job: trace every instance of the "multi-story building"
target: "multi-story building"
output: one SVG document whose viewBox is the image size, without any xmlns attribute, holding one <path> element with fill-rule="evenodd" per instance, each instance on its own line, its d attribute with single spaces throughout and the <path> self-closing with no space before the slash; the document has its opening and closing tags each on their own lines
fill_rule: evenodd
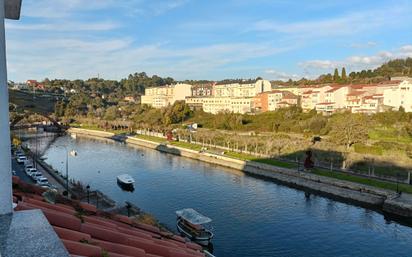
<svg viewBox="0 0 412 257">
<path fill-rule="evenodd" d="M 213 94 L 213 88 L 215 84 L 214 83 L 212 84 L 201 84 L 193 85 L 191 89 L 192 93 L 191 96 L 196 97 L 201 97 L 212 96 Z"/>
<path fill-rule="evenodd" d="M 326 102 L 326 91 L 330 91 L 333 87 L 328 85 L 326 86 L 318 86 L 311 88 L 307 88 L 308 90 L 303 92 L 302 95 L 301 106 L 304 111 L 309 111 L 315 109 L 317 104 L 324 103 Z"/>
<path fill-rule="evenodd" d="M 253 105 L 253 109 L 257 112 L 260 112 L 273 111 L 277 109 L 287 107 L 298 104 L 298 96 L 297 96 L 292 93 L 287 91 L 273 90 L 273 91 L 261 93 L 254 97 Z"/>
<path fill-rule="evenodd" d="M 186 97 L 186 103 L 193 109 L 203 109 L 203 111 L 216 114 L 223 111 L 227 111 L 237 113 L 247 113 L 252 111 L 253 99 L 257 94 L 271 90 L 271 83 L 266 80 L 259 80 L 254 83 L 242 84 L 237 83 L 231 84 L 213 85 L 209 87 L 202 86 L 199 91 L 199 88 L 192 87 L 192 97 Z M 212 88 L 211 95 L 207 91 Z"/>
<path fill-rule="evenodd" d="M 403 107 L 404 108 L 406 112 L 412 112 L 412 78 L 408 78 L 403 81 L 396 86 L 393 87 L 388 89 L 385 89 L 383 95 L 384 101 L 383 99 L 384 105 L 389 106 L 396 110 L 397 109 L 401 107 Z"/>
<path fill-rule="evenodd" d="M 347 108 L 348 103 L 347 105 L 346 97 L 350 90 L 351 89 L 347 86 L 335 86 L 330 89 L 326 91 L 324 91 L 320 90 L 319 93 L 322 94 L 322 99 L 325 100 L 321 102 L 317 102 L 315 105 L 315 109 L 319 112 L 321 112 L 325 114 L 330 114 L 336 112 L 337 110 Z M 320 95 L 317 97 L 320 98 Z"/>
<path fill-rule="evenodd" d="M 141 97 L 141 104 L 146 104 L 152 106 L 156 108 L 160 108 L 165 107 L 169 105 L 173 105 L 177 101 L 186 99 L 186 97 L 191 96 L 192 92 L 191 88 L 192 86 L 188 84 L 176 84 L 174 85 L 170 85 L 159 87 L 153 87 L 145 89 L 145 95 Z"/>
<path fill-rule="evenodd" d="M 231 84 L 215 85 L 213 88 L 213 96 L 216 97 L 253 97 L 260 93 L 268 91 L 272 90 L 271 89 L 271 83 L 267 80 L 259 80 L 254 83 L 245 84 L 241 84 L 237 83 Z"/>
<path fill-rule="evenodd" d="M 381 112 L 384 110 L 383 100 L 384 100 L 383 94 L 376 94 L 372 95 L 363 96 L 360 102 L 357 106 L 353 106 L 350 111 L 353 113 L 361 113 L 372 114 L 376 113 Z"/>
</svg>

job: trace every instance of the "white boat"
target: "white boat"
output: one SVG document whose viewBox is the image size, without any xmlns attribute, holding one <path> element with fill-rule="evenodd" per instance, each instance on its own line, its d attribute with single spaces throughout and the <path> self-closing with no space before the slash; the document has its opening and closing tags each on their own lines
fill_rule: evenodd
<svg viewBox="0 0 412 257">
<path fill-rule="evenodd" d="M 207 224 L 213 220 L 205 216 L 190 208 L 186 208 L 188 209 L 184 209 L 176 211 L 177 219 L 177 228 L 180 233 L 193 241 L 206 246 L 209 245 L 210 241 L 214 236 L 212 232 L 203 225 Z"/>
<path fill-rule="evenodd" d="M 133 185 L 135 181 L 130 175 L 126 174 L 121 174 L 123 175 L 119 175 L 117 176 L 117 180 L 120 184 L 121 183 L 125 185 Z"/>
</svg>

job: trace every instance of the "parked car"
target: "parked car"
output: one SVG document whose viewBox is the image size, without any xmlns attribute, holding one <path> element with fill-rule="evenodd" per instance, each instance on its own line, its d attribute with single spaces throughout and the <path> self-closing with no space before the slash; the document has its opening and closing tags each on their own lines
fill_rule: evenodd
<svg viewBox="0 0 412 257">
<path fill-rule="evenodd" d="M 32 164 L 28 162 L 26 162 L 25 165 L 25 170 L 27 174 L 27 170 L 30 169 L 34 168 L 33 164 Z"/>
<path fill-rule="evenodd" d="M 28 160 L 27 157 L 23 156 L 17 158 L 17 163 L 19 164 L 23 164 Z"/>
<path fill-rule="evenodd" d="M 31 176 L 34 181 L 38 181 L 36 180 L 44 175 L 41 173 L 42 172 L 37 171 L 32 173 L 31 172 Z"/>
<path fill-rule="evenodd" d="M 36 183 L 37 184 L 41 186 L 48 186 L 49 184 L 48 179 L 46 177 L 42 176 L 40 177 L 38 177 Z"/>
<path fill-rule="evenodd" d="M 33 168 L 30 168 L 25 170 L 27 175 L 31 177 L 32 173 L 38 172 L 37 169 Z"/>
</svg>

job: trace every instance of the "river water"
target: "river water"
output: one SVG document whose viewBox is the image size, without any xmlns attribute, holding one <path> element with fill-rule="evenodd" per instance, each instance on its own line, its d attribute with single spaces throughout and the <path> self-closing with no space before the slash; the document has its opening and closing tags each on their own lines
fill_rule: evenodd
<svg viewBox="0 0 412 257">
<path fill-rule="evenodd" d="M 175 229 L 175 211 L 182 208 L 191 207 L 212 218 L 215 236 L 213 240 L 214 254 L 219 257 L 242 256 L 248 257 L 305 256 L 412 256 L 412 228 L 385 219 L 383 215 L 374 211 L 314 195 L 307 197 L 303 191 L 297 190 L 236 171 L 185 158 L 162 153 L 145 148 L 81 137 L 74 139 L 67 136 L 57 139 L 45 153 L 48 163 L 64 172 L 65 149 L 54 146 L 64 145 L 77 151 L 78 155 L 69 159 L 69 176 L 89 184 L 94 189 L 99 189 L 120 204 L 129 201 L 150 213 L 170 228 Z M 116 184 L 116 175 L 127 173 L 135 177 L 135 192 L 123 192 Z"/>
</svg>

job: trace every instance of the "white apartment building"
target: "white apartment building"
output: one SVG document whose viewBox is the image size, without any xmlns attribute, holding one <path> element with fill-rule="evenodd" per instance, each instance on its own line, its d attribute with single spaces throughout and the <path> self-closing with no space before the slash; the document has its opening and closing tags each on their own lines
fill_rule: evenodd
<svg viewBox="0 0 412 257">
<path fill-rule="evenodd" d="M 405 110 L 407 112 L 412 112 L 412 79 L 408 79 L 403 81 L 396 86 L 393 87 L 389 89 L 384 90 L 383 96 L 384 100 L 383 99 L 384 105 L 392 107 L 395 110 L 402 106 Z"/>
<path fill-rule="evenodd" d="M 360 103 L 355 106 L 352 107 L 351 110 L 352 113 L 361 113 L 372 114 L 380 112 L 384 111 L 383 110 L 383 102 L 384 98 L 383 94 L 373 94 L 375 95 L 370 95 L 362 97 Z"/>
<path fill-rule="evenodd" d="M 213 88 L 213 96 L 216 97 L 253 97 L 260 93 L 268 91 L 271 91 L 271 85 L 270 81 L 266 80 L 259 80 L 255 82 L 257 83 L 241 84 L 237 83 L 231 84 L 215 85 Z"/>
<path fill-rule="evenodd" d="M 242 114 L 251 112 L 253 102 L 253 98 L 249 97 L 238 97 L 234 98 L 230 97 L 186 97 L 186 103 L 191 106 L 202 106 L 203 111 L 209 113 L 216 114 L 222 112 L 227 112 L 240 113 Z"/>
<path fill-rule="evenodd" d="M 214 114 L 225 111 L 244 114 L 245 113 L 251 112 L 253 103 L 253 97 L 263 92 L 271 91 L 271 83 L 267 80 L 259 80 L 255 83 L 241 84 L 238 83 L 218 85 L 214 85 L 212 91 L 212 95 L 203 97 L 199 96 L 186 97 L 186 103 L 193 109 L 203 109 L 203 111 Z"/>
<path fill-rule="evenodd" d="M 175 85 L 170 85 L 159 87 L 153 87 L 145 89 L 145 94 L 141 98 L 141 104 L 146 104 L 151 106 L 155 108 L 160 108 L 165 107 L 169 105 L 173 105 L 176 101 L 183 100 L 192 94 L 191 89 L 192 85 L 186 84 L 177 84 Z"/>
<path fill-rule="evenodd" d="M 304 111 L 309 111 L 313 109 L 316 109 L 316 105 L 327 102 L 326 101 L 326 91 L 332 90 L 332 86 L 327 86 L 310 88 L 306 91 L 302 93 L 302 95 L 301 106 Z"/>
</svg>

